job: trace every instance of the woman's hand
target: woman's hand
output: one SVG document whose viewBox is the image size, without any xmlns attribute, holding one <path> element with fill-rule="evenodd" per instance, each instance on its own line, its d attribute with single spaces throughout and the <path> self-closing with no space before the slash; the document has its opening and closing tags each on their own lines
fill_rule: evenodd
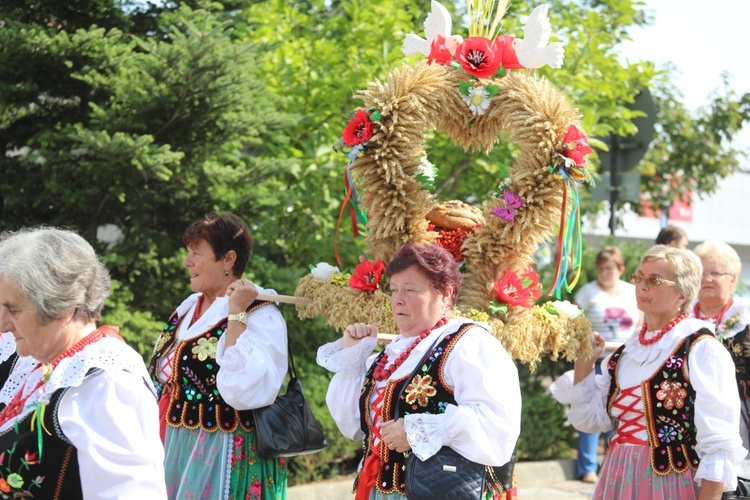
<svg viewBox="0 0 750 500">
<path fill-rule="evenodd" d="M 578 358 L 575 363 L 574 370 L 574 384 L 577 384 L 586 378 L 594 370 L 597 359 L 603 355 L 605 348 L 605 340 L 596 332 L 592 332 L 592 353 L 590 357 L 584 359 Z"/>
<path fill-rule="evenodd" d="M 370 337 L 373 338 L 377 338 L 377 324 L 374 323 L 370 325 L 360 323 L 356 323 L 348 326 L 343 333 L 343 344 L 344 348 L 349 348 L 359 343 L 362 339 Z"/>
<path fill-rule="evenodd" d="M 411 448 L 407 438 L 407 435 L 404 429 L 404 420 L 402 419 L 381 422 L 381 439 L 389 449 L 402 453 L 410 450 Z"/>
<path fill-rule="evenodd" d="M 255 286 L 250 280 L 240 279 L 231 283 L 227 288 L 226 294 L 229 298 L 229 303 L 228 314 L 239 314 L 247 309 L 257 297 L 259 292 Z"/>
</svg>

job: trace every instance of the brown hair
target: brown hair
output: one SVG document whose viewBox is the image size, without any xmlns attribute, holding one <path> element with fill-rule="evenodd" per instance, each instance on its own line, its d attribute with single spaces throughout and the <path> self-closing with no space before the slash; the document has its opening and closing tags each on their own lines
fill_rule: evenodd
<svg viewBox="0 0 750 500">
<path fill-rule="evenodd" d="M 625 263 L 623 255 L 621 251 L 618 247 L 613 246 L 609 246 L 603 248 L 597 255 L 595 263 L 597 267 L 608 262 L 612 262 L 616 264 L 620 269 L 624 269 Z"/>
<path fill-rule="evenodd" d="M 680 241 L 683 237 L 687 239 L 687 235 L 684 230 L 677 226 L 673 225 L 667 225 L 660 231 L 656 239 L 655 244 L 668 245 L 673 242 Z"/>
<path fill-rule="evenodd" d="M 221 259 L 230 251 L 235 251 L 236 259 L 232 269 L 233 274 L 238 277 L 242 276 L 246 268 L 252 253 L 252 236 L 246 223 L 237 215 L 228 213 L 221 215 L 213 211 L 208 213 L 201 219 L 191 224 L 185 231 L 182 239 L 185 246 L 190 246 L 204 239 L 212 248 L 217 260 Z"/>
<path fill-rule="evenodd" d="M 386 268 L 386 275 L 390 277 L 411 267 L 417 268 L 428 280 L 432 288 L 439 293 L 445 293 L 450 285 L 452 289 L 451 305 L 455 304 L 460 291 L 461 276 L 456 262 L 451 253 L 436 244 L 420 245 L 413 243 L 407 243 L 398 250 Z"/>
</svg>

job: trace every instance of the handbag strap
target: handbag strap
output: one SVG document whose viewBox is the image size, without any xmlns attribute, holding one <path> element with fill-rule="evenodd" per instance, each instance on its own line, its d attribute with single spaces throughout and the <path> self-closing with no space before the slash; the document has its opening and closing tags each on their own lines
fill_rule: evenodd
<svg viewBox="0 0 750 500">
<path fill-rule="evenodd" d="M 293 357 L 291 346 L 291 342 L 289 338 L 288 331 L 287 333 L 287 341 L 288 359 L 288 363 L 290 379 L 296 379 L 297 375 Z"/>
</svg>

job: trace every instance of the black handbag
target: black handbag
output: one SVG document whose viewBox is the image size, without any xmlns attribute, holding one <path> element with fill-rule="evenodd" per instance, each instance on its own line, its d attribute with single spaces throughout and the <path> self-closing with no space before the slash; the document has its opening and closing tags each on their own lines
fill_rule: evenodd
<svg viewBox="0 0 750 500">
<path fill-rule="evenodd" d="M 737 489 L 731 492 L 724 492 L 722 495 L 722 500 L 739 500 L 750 499 L 750 479 L 741 477 L 737 477 L 738 481 Z"/>
<path fill-rule="evenodd" d="M 289 378 L 286 393 L 278 396 L 272 405 L 252 410 L 254 418 L 257 443 L 257 455 L 262 458 L 288 457 L 318 452 L 326 448 L 328 444 L 322 429 L 305 399 L 301 384 L 297 376 L 290 345 L 288 342 Z"/>
<path fill-rule="evenodd" d="M 408 500 L 480 500 L 485 487 L 486 471 L 486 466 L 472 461 L 464 457 L 450 447 L 444 446 L 436 454 L 423 461 L 411 452 L 406 458 L 405 483 L 405 492 Z M 394 401 L 399 401 L 403 392 L 430 354 L 439 337 L 429 348 L 403 386 L 400 392 Z M 397 420 L 399 416 L 398 404 L 396 404 L 393 420 Z"/>
</svg>

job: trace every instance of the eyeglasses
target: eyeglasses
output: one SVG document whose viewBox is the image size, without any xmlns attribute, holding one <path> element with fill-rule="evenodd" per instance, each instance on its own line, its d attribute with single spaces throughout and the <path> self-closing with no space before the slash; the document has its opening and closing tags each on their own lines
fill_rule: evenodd
<svg viewBox="0 0 750 500">
<path fill-rule="evenodd" d="M 702 276 L 703 279 L 710 279 L 714 280 L 718 279 L 723 276 L 727 275 L 731 275 L 733 273 L 725 272 L 717 272 L 713 272 L 703 273 Z"/>
<path fill-rule="evenodd" d="M 637 285 L 643 281 L 648 288 L 655 287 L 659 287 L 663 285 L 668 285 L 673 286 L 677 285 L 675 281 L 668 280 L 654 276 L 645 276 L 638 274 L 631 274 L 631 282 Z"/>
</svg>

